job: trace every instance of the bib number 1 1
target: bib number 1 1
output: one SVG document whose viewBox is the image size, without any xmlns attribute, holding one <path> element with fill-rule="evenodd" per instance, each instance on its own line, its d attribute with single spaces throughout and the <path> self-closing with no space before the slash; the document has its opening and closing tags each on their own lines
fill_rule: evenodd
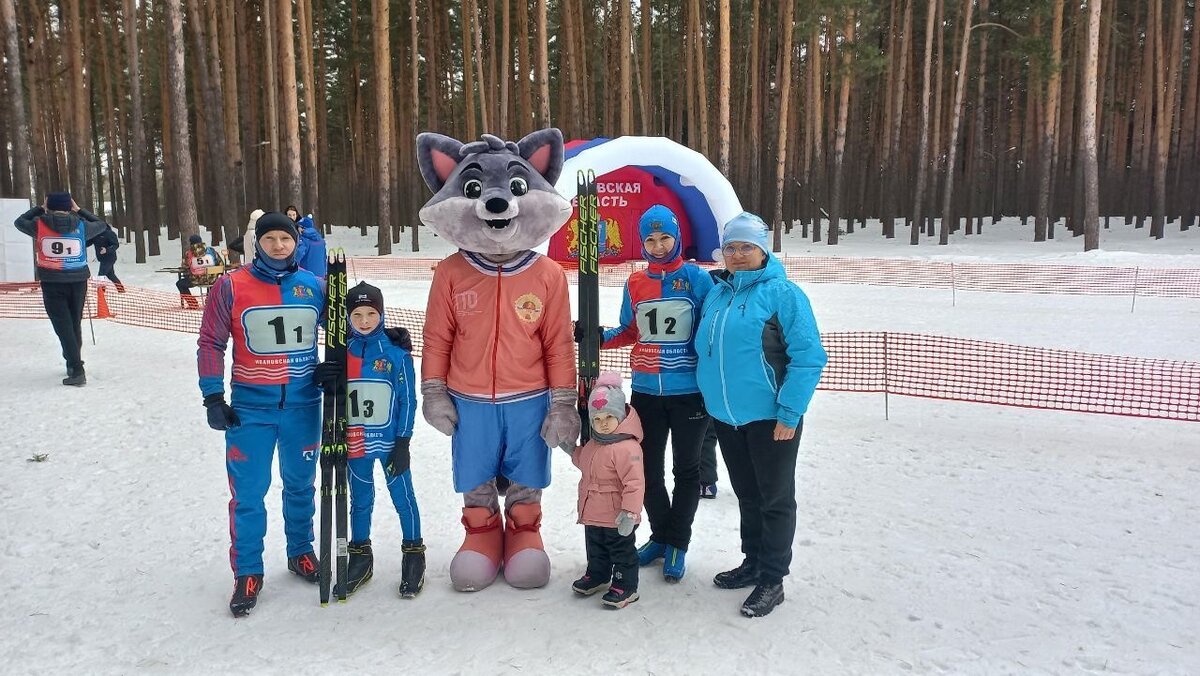
<svg viewBox="0 0 1200 676">
<path fill-rule="evenodd" d="M 250 309 L 243 313 L 242 320 L 245 330 L 247 346 L 252 353 L 259 354 L 278 354 L 307 351 L 315 345 L 317 317 L 317 312 L 315 308 L 303 306 L 270 306 Z"/>
</svg>

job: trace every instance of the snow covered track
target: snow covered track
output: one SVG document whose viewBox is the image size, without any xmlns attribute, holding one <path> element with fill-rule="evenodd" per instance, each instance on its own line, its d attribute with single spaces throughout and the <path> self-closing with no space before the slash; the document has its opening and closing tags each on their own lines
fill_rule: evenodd
<svg viewBox="0 0 1200 676">
<path fill-rule="evenodd" d="M 6 383 L 1 420 L 0 573 L 11 583 L 0 640 L 6 673 L 328 673 L 345 670 L 349 658 L 359 673 L 606 674 L 620 673 L 987 674 L 991 673 L 1200 673 L 1200 465 L 1194 424 L 893 398 L 890 421 L 883 420 L 879 395 L 820 393 L 806 419 L 798 478 L 799 524 L 786 603 L 763 621 L 738 616 L 742 593 L 713 589 L 711 576 L 739 564 L 736 503 L 728 492 L 699 506 L 687 578 L 673 586 L 647 571 L 639 602 L 619 612 L 602 612 L 592 599 L 574 599 L 569 584 L 585 568 L 582 529 L 575 524 L 576 471 L 557 453 L 542 529 L 555 571 L 546 590 L 518 591 L 501 584 L 474 595 L 452 592 L 446 568 L 461 538 L 460 503 L 450 484 L 450 442 L 418 419 L 411 453 L 429 556 L 427 587 L 416 601 L 398 600 L 401 536 L 386 499 L 375 516 L 376 578 L 345 605 L 320 609 L 315 588 L 287 573 L 280 510 L 269 510 L 264 593 L 253 615 L 244 620 L 229 619 L 228 500 L 221 434 L 206 429 L 195 383 L 194 341 L 185 335 L 96 322 L 97 346 L 84 346 L 90 383 L 83 389 L 62 388 L 55 337 L 45 322 L 0 320 L 5 343 L 23 348 L 0 351 L 0 381 Z M 490 627 L 516 622 L 528 627 L 519 643 Z M 463 633 L 482 609 L 492 624 Z M 49 454 L 45 462 L 25 462 L 36 453 Z M 267 503 L 279 504 L 278 481 Z"/>
</svg>

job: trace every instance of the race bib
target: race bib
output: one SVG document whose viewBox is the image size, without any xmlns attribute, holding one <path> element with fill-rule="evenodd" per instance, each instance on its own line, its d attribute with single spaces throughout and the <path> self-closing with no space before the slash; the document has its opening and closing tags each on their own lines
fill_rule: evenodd
<svg viewBox="0 0 1200 676">
<path fill-rule="evenodd" d="M 316 338 L 317 310 L 309 306 L 265 306 L 248 309 L 242 315 L 242 321 L 245 331 L 247 347 L 252 353 L 262 355 L 291 353 L 308 351 L 314 347 Z"/>
<path fill-rule="evenodd" d="M 385 381 L 371 380 L 352 380 L 347 383 L 347 424 L 374 427 L 386 426 L 390 424 L 391 406 L 393 393 L 391 384 Z"/>
<path fill-rule="evenodd" d="M 42 237 L 40 241 L 41 243 L 41 253 L 44 257 L 54 259 L 65 259 L 78 257 L 82 251 L 82 244 L 78 239 L 70 238 Z"/>
<path fill-rule="evenodd" d="M 207 254 L 199 256 L 196 256 L 191 259 L 190 270 L 193 274 L 204 274 L 207 268 L 215 265 L 215 261 L 213 256 Z"/>
<path fill-rule="evenodd" d="M 691 340 L 693 328 L 693 319 L 694 305 L 689 300 L 668 298 L 644 301 L 638 304 L 636 311 L 636 320 L 639 332 L 639 341 L 645 343 L 685 343 Z"/>
</svg>

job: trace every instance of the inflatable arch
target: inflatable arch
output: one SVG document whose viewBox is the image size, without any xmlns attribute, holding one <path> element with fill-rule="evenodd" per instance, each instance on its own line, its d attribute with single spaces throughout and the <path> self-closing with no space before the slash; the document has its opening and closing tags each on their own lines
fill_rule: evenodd
<svg viewBox="0 0 1200 676">
<path fill-rule="evenodd" d="M 666 138 L 629 136 L 610 139 L 577 140 L 566 143 L 564 167 L 555 187 L 562 196 L 573 201 L 575 197 L 577 171 L 593 170 L 596 175 L 600 200 L 601 236 L 601 261 L 613 263 L 641 259 L 641 250 L 636 223 L 643 212 L 658 202 L 673 209 L 679 218 L 684 251 L 701 261 L 712 261 L 712 252 L 719 247 L 720 227 L 742 211 L 739 199 L 727 179 L 702 154 Z M 541 249 L 557 261 L 577 259 L 577 213 L 573 212 L 571 218 Z"/>
</svg>

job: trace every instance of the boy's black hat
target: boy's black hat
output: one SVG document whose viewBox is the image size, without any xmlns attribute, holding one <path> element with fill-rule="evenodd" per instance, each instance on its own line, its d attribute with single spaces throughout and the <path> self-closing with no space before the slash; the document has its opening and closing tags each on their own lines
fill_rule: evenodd
<svg viewBox="0 0 1200 676">
<path fill-rule="evenodd" d="M 381 290 L 365 282 L 361 282 L 347 292 L 346 302 L 347 313 L 353 312 L 354 309 L 363 306 L 369 306 L 373 308 L 382 315 L 384 311 L 383 297 Z"/>
</svg>

